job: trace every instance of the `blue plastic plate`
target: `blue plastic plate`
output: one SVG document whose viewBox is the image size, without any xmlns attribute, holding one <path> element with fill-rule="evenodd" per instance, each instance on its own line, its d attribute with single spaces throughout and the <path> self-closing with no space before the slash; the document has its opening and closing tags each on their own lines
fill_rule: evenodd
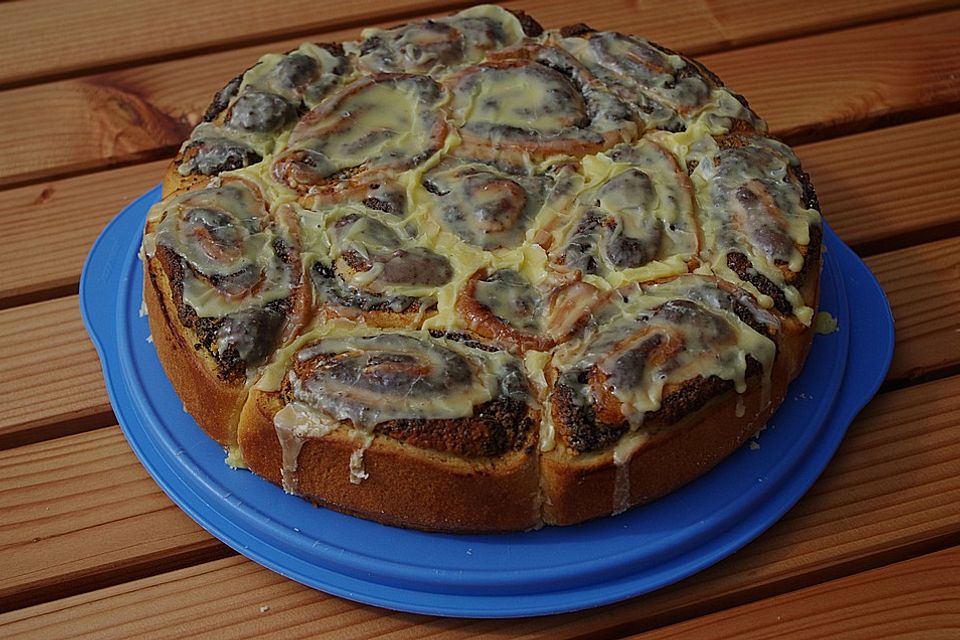
<svg viewBox="0 0 960 640">
<path fill-rule="evenodd" d="M 498 535 L 444 535 L 393 528 L 315 507 L 246 471 L 233 471 L 224 464 L 224 451 L 203 434 L 172 389 L 150 344 L 147 318 L 140 317 L 142 269 L 137 253 L 147 208 L 160 197 L 157 187 L 136 200 L 111 222 L 94 245 L 84 267 L 80 295 L 83 318 L 100 355 L 111 403 L 133 450 L 164 491 L 200 525 L 244 555 L 273 570 L 309 586 L 356 601 L 404 611 L 447 616 L 490 617 L 530 616 L 584 609 L 636 596 L 675 582 L 713 564 L 742 547 L 780 518 L 813 483 L 837 448 L 851 420 L 876 391 L 889 366 L 893 348 L 893 321 L 883 292 L 863 263 L 828 229 L 820 306 L 839 319 L 840 331 L 817 336 L 803 374 L 791 385 L 787 400 L 752 446 L 745 446 L 705 476 L 663 499 L 617 516 L 571 527 Z"/>
</svg>

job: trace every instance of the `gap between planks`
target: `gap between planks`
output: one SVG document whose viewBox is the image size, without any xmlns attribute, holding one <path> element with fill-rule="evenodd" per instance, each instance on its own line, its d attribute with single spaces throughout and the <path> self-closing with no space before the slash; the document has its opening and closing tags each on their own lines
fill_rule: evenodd
<svg viewBox="0 0 960 640">
<path fill-rule="evenodd" d="M 767 532 L 728 559 L 677 584 L 639 598 L 593 610 L 530 620 L 488 621 L 449 620 L 387 612 L 318 593 L 238 558 L 167 572 L 158 546 L 169 542 L 171 555 L 187 542 L 222 547 L 168 502 L 135 460 L 116 428 L 0 453 L 0 506 L 11 513 L 0 534 L 0 556 L 8 566 L 32 571 L 0 579 L 0 592 L 5 608 L 28 605 L 47 588 L 56 598 L 76 589 L 85 593 L 0 616 L 0 633 L 36 631 L 95 635 L 109 629 L 127 636 L 155 632 L 173 625 L 188 625 L 193 632 L 242 634 L 265 618 L 288 626 L 291 633 L 310 634 L 350 627 L 355 638 L 394 632 L 396 638 L 493 636 L 507 629 L 519 636 L 567 638 L 590 634 L 608 637 L 645 630 L 707 614 L 956 545 L 960 531 L 960 438 L 954 426 L 960 413 L 960 378 L 951 378 L 881 396 L 856 419 L 826 471 L 801 501 Z M 130 583 L 118 554 L 153 553 L 157 575 Z M 112 503 L 106 518 L 85 508 L 84 492 L 135 493 Z M 171 533 L 158 539 L 137 537 L 146 529 Z M 126 519 L 144 518 L 141 527 L 122 529 Z M 269 617 L 257 607 L 271 605 Z"/>
<path fill-rule="evenodd" d="M 281 8 L 256 0 L 232 0 L 228 11 L 197 11 L 194 0 L 167 0 L 163 3 L 111 3 L 100 0 L 32 0 L 18 5 L 0 6 L 0 57 L 8 63 L 0 72 L 0 91 L 78 76 L 112 71 L 131 66 L 157 63 L 234 48 L 266 44 L 288 38 L 305 38 L 322 31 L 363 28 L 373 21 L 401 21 L 429 14 L 454 12 L 475 3 L 468 0 L 393 0 L 388 3 L 366 0 L 329 4 L 320 12 L 311 0 L 287 0 Z M 305 15 L 314 16 L 313 20 L 304 20 Z"/>
<path fill-rule="evenodd" d="M 960 106 L 960 52 L 952 43 L 960 22 L 960 11 L 949 12 L 811 36 L 706 56 L 702 60 L 735 90 L 746 95 L 758 112 L 773 125 L 774 132 L 794 142 L 950 112 Z M 269 48 L 253 47 L 8 91 L 0 93 L 0 107 L 6 116 L 7 132 L 0 132 L 0 144 L 5 148 L 4 165 L 0 165 L 0 186 L 8 188 L 172 155 L 199 119 L 214 92 Z M 642 30 L 646 25 L 631 16 L 623 30 Z M 323 33 L 324 38 L 339 40 L 356 32 Z M 37 146 L 58 148 L 57 154 L 36 154 Z M 278 49 L 297 46 L 300 39 L 277 44 Z M 36 104 L 50 105 L 38 113 Z M 851 79 L 851 69 L 863 70 Z"/>
<path fill-rule="evenodd" d="M 266 6 L 256 0 L 233 2 L 230 14 L 199 15 L 179 6 L 182 0 L 156 5 L 129 5 L 118 10 L 97 0 L 65 3 L 61 0 L 35 0 L 28 6 L 0 7 L 0 21 L 10 32 L 1 31 L 0 57 L 10 62 L 0 74 L 0 88 L 11 88 L 211 52 L 234 46 L 244 46 L 316 34 L 317 30 L 365 26 L 372 21 L 394 21 L 438 13 L 446 13 L 475 3 L 459 1 L 403 2 L 387 11 L 367 7 L 368 2 L 336 5 L 333 12 L 309 23 L 302 18 L 315 5 L 287 3 L 282 12 L 271 11 L 268 18 L 257 13 Z M 546 26 L 556 27 L 584 20 L 599 29 L 623 28 L 624 20 L 637 16 L 646 25 L 648 38 L 667 28 L 677 34 L 677 45 L 699 55 L 722 48 L 759 44 L 811 32 L 824 32 L 935 12 L 959 4 L 954 0 L 880 0 L 869 3 L 846 0 L 830 2 L 828 11 L 788 1 L 764 2 L 761 11 L 757 4 L 716 0 L 651 0 L 641 4 L 609 3 L 592 6 L 588 12 L 573 3 L 554 0 L 529 0 L 501 4 L 531 13 Z M 205 23 L 216 20 L 216 35 Z M 570 11 L 584 13 L 571 20 Z M 56 30 L 48 27 L 52 19 L 58 24 Z M 185 23 L 182 15 L 190 15 L 193 19 Z"/>
<path fill-rule="evenodd" d="M 848 640 L 914 636 L 953 638 L 960 636 L 960 547 L 955 546 L 940 551 L 734 608 L 647 633 L 631 636 L 629 640 L 650 640 L 694 637 L 703 639 L 748 637 L 754 640 L 792 638 L 797 640 L 833 637 Z"/>
</svg>

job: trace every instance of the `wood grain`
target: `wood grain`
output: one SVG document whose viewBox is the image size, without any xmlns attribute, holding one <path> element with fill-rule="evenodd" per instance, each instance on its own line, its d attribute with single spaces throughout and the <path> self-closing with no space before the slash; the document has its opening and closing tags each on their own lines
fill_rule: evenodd
<svg viewBox="0 0 960 640">
<path fill-rule="evenodd" d="M 76 295 L 0 311 L 0 447 L 8 447 L 34 440 L 38 437 L 51 437 L 109 423 L 112 417 L 98 358 L 82 324 Z"/>
<path fill-rule="evenodd" d="M 632 636 L 636 640 L 647 640 L 694 637 L 703 639 L 738 638 L 748 637 L 755 640 L 789 638 L 797 639 L 842 638 L 846 640 L 917 637 L 946 639 L 960 637 L 960 546 L 945 550 L 714 614 L 648 633 Z"/>
<path fill-rule="evenodd" d="M 82 265 L 93 243 L 109 221 L 127 205 L 159 181 L 168 161 L 155 162 L 114 169 L 107 172 L 64 179 L 0 192 L 0 216 L 4 231 L 0 240 L 0 309 L 40 300 L 42 296 L 70 295 L 77 292 Z M 36 260 L 40 246 L 44 254 L 56 259 Z"/>
<path fill-rule="evenodd" d="M 0 626 L 0 637 L 200 637 L 475 638 L 612 638 L 654 630 L 665 637 L 956 637 L 960 632 L 960 293 L 960 155 L 960 50 L 956 46 L 960 2 L 936 0 L 820 0 L 820 4 L 781 0 L 616 0 L 594 4 L 559 0 L 509 0 L 508 6 L 525 9 L 549 27 L 585 20 L 597 28 L 635 32 L 701 58 L 770 121 L 797 149 L 819 192 L 828 221 L 868 261 L 889 296 L 897 324 L 897 350 L 885 390 L 857 419 L 826 472 L 788 515 L 736 555 L 671 588 L 601 609 L 540 619 L 479 621 L 398 614 L 312 591 L 242 558 L 204 532 L 170 502 L 140 466 L 113 420 L 95 355 L 78 316 L 76 290 L 80 264 L 96 234 L 116 211 L 156 182 L 167 159 L 194 125 L 214 90 L 265 52 L 287 49 L 303 40 L 354 38 L 362 21 L 394 23 L 461 0 L 364 0 L 320 6 L 300 0 L 278 6 L 237 0 L 230 11 L 180 0 L 141 6 L 116 0 L 26 0 L 0 4 L 0 146 L 0 412 L 0 612 Z"/>
<path fill-rule="evenodd" d="M 124 637 L 170 630 L 207 635 L 249 636 L 282 626 L 285 637 L 304 637 L 336 632 L 344 637 L 439 638 L 497 637 L 507 632 L 516 637 L 570 638 L 592 633 L 609 637 L 675 622 L 886 564 L 960 541 L 960 381 L 958 376 L 881 395 L 853 423 L 835 458 L 808 494 L 780 522 L 731 558 L 672 587 L 632 600 L 591 611 L 530 620 L 472 621 L 389 613 L 315 592 L 241 559 L 231 559 L 192 567 L 0 615 L 0 634 L 20 635 L 30 632 L 48 637 L 112 634 Z M 165 553 L 176 554 L 185 542 L 202 545 L 199 527 L 192 536 L 182 513 L 158 507 L 163 498 L 158 488 L 133 500 L 122 499 L 107 518 L 57 518 L 58 534 L 53 552 L 42 553 L 28 541 L 43 534 L 45 508 L 84 513 L 84 499 L 50 499 L 59 484 L 45 482 L 40 468 L 84 478 L 87 484 L 102 486 L 120 475 L 140 487 L 132 453 L 126 453 L 118 431 L 108 429 L 0 453 L 1 476 L 18 488 L 0 497 L 19 505 L 17 521 L 2 529 L 6 543 L 0 549 L 0 563 L 26 568 L 5 578 L 3 596 L 24 603 L 23 592 L 36 593 L 62 573 L 61 593 L 72 587 L 64 567 L 85 567 L 89 572 L 81 586 L 92 587 L 94 576 L 112 584 L 112 574 L 139 560 L 148 545 L 158 572 L 163 571 Z M 130 517 L 139 517 L 146 510 L 153 521 L 133 531 L 176 532 L 133 541 L 114 532 Z M 92 528 L 98 535 L 94 554 L 73 540 L 84 540 Z M 74 450 L 110 452 L 89 461 L 76 460 Z M 89 494 L 100 503 L 98 491 Z"/>
<path fill-rule="evenodd" d="M 207 560 L 231 554 L 167 499 L 131 452 L 118 427 L 61 438 L 0 453 L 0 511 L 4 514 L 0 535 L 0 610 L 55 593 L 71 593 L 88 586 L 102 586 L 105 574 L 116 580 L 136 578 L 147 569 Z"/>
<path fill-rule="evenodd" d="M 955 108 L 960 102 L 960 51 L 953 43 L 960 24 L 960 10 L 705 56 L 702 61 L 719 74 L 732 88 L 745 94 L 774 131 L 796 141 L 829 132 L 846 131 L 913 114 L 918 108 L 929 115 Z M 266 52 L 296 46 L 298 39 L 143 66 L 1 92 L 0 105 L 7 126 L 0 130 L 0 143 L 6 151 L 0 165 L 0 188 L 99 168 L 171 156 L 203 112 L 215 91 Z M 618 27 L 625 31 L 645 32 L 646 24 L 637 16 Z M 316 36 L 336 40 L 355 36 L 356 28 Z M 53 154 L 36 153 L 37 149 L 57 149 Z M 850 82 L 850 69 L 857 69 L 856 81 Z M 668 36 L 663 44 L 676 46 Z"/>
<path fill-rule="evenodd" d="M 889 124 L 909 118 L 928 117 L 956 110 L 960 104 L 960 48 L 955 45 L 960 22 L 960 12 L 954 11 L 778 42 L 704 57 L 703 61 L 731 87 L 746 96 L 753 108 L 770 123 L 775 133 L 793 144 Z"/>
<path fill-rule="evenodd" d="M 33 0 L 27 3 L 0 4 L 0 58 L 6 62 L 0 70 L 0 86 L 78 73 L 85 69 L 128 64 L 139 60 L 180 55 L 201 50 L 211 50 L 310 33 L 349 23 L 361 24 L 372 19 L 383 19 L 470 3 L 438 0 L 393 0 L 386 9 L 384 3 L 374 0 L 328 3 L 321 10 L 317 3 L 310 0 L 287 0 L 279 11 L 276 5 L 255 0 L 234 0 L 225 7 L 199 6 L 191 0 L 166 0 L 161 3 L 126 2 L 122 0 Z"/>
<path fill-rule="evenodd" d="M 926 377 L 935 371 L 957 367 L 960 354 L 960 238 L 952 238 L 868 258 L 867 263 L 880 282 L 888 298 L 895 317 L 896 335 L 896 348 L 888 379 L 902 384 L 907 381 Z"/>
<path fill-rule="evenodd" d="M 349 23 L 357 24 L 439 10 L 444 12 L 473 3 L 462 0 L 402 0 L 390 3 L 388 10 L 376 0 L 328 4 L 321 11 L 316 3 L 303 0 L 285 2 L 281 11 L 268 4 L 251 0 L 233 1 L 228 10 L 197 10 L 195 4 L 186 0 L 171 0 L 158 4 L 95 0 L 33 0 L 29 3 L 0 4 L 0 58 L 8 62 L 0 71 L 0 87 L 78 74 L 97 69 L 236 46 L 306 35 Z M 641 3 L 607 2 L 588 7 L 574 3 L 545 0 L 529 0 L 506 3 L 511 8 L 527 10 L 547 26 L 558 26 L 586 20 L 597 29 L 616 29 L 632 18 L 642 20 L 651 36 L 667 33 L 687 50 L 706 50 L 832 28 L 930 11 L 958 4 L 943 0 L 881 0 L 869 3 L 847 0 L 821 1 L 822 7 L 780 0 L 761 3 L 724 0 L 654 0 Z"/>
<path fill-rule="evenodd" d="M 796 147 L 806 171 L 810 173 L 820 199 L 823 213 L 834 230 L 862 256 L 960 234 L 960 208 L 954 204 L 960 200 L 960 155 L 952 151 L 960 147 L 960 115 L 952 115 Z"/>
</svg>

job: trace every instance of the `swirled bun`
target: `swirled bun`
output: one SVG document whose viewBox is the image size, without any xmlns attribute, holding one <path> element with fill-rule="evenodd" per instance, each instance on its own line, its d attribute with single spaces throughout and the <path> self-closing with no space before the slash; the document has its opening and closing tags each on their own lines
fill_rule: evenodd
<svg viewBox="0 0 960 640">
<path fill-rule="evenodd" d="M 809 351 L 818 292 L 822 231 L 815 192 L 792 150 L 772 137 L 744 100 L 696 62 L 635 36 L 575 26 L 547 32 L 528 15 L 481 5 L 443 18 L 366 31 L 356 43 L 307 43 L 283 54 L 269 54 L 224 86 L 167 170 L 163 199 L 150 211 L 144 235 L 145 301 L 158 355 L 186 408 L 208 434 L 231 451 L 229 460 L 316 504 L 393 525 L 450 532 L 492 532 L 571 524 L 615 514 L 675 490 L 710 469 L 761 428 L 779 406 Z"/>
</svg>

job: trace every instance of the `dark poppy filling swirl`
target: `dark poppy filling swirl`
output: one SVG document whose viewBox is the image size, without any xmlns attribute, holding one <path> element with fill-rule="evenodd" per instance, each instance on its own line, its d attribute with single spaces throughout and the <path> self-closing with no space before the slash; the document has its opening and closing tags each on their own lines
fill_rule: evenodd
<svg viewBox="0 0 960 640">
<path fill-rule="evenodd" d="M 628 430 L 663 428 L 696 410 L 717 393 L 731 389 L 744 394 L 749 376 L 760 372 L 765 392 L 777 347 L 773 338 L 780 329 L 776 317 L 745 301 L 750 296 L 710 277 L 687 275 L 662 283 L 628 288 L 600 310 L 582 342 L 560 346 L 556 354 L 557 380 L 551 395 L 554 424 L 561 441 L 576 450 L 585 451 L 605 447 Z"/>
<path fill-rule="evenodd" d="M 296 235 L 287 221 L 276 221 L 268 214 L 258 189 L 242 180 L 224 180 L 222 184 L 180 195 L 151 209 L 144 245 L 147 257 L 158 256 L 170 279 L 182 321 L 196 331 L 201 343 L 223 368 L 233 370 L 237 365 L 252 366 L 262 364 L 278 343 L 289 321 L 303 309 L 298 293 L 301 268 Z"/>
</svg>

